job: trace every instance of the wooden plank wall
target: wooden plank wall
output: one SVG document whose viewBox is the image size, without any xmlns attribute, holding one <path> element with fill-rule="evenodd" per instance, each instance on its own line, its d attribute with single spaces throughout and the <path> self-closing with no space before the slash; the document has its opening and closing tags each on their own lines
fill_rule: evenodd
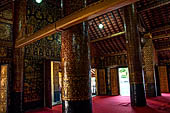
<svg viewBox="0 0 170 113">
<path fill-rule="evenodd" d="M 161 93 L 165 93 L 169 92 L 168 83 L 167 69 L 167 67 L 165 66 L 160 66 L 158 67 L 159 73 L 160 83 L 160 87 Z"/>
<path fill-rule="evenodd" d="M 98 94 L 101 95 L 105 95 L 106 93 L 106 84 L 105 73 L 105 69 L 98 69 Z"/>
<path fill-rule="evenodd" d="M 119 91 L 118 82 L 118 73 L 117 68 L 111 68 L 110 70 L 111 84 L 111 94 L 114 95 L 119 95 Z"/>
</svg>

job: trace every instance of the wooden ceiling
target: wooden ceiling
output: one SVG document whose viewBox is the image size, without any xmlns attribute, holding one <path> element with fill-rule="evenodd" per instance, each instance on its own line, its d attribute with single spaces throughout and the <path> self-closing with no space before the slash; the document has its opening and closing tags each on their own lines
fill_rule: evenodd
<svg viewBox="0 0 170 113">
<path fill-rule="evenodd" d="M 94 18 L 88 21 L 89 25 L 89 34 L 91 41 L 92 45 L 97 49 L 99 55 L 104 56 L 109 54 L 112 55 L 120 53 L 122 53 L 127 50 L 126 49 L 126 43 L 125 34 L 120 32 L 124 32 L 124 19 L 123 12 L 122 8 L 120 9 L 114 10 L 110 12 L 108 12 L 104 14 Z M 145 31 L 144 33 L 151 33 L 156 50 L 158 50 L 162 52 L 159 52 L 158 52 L 160 59 L 164 59 L 162 54 L 166 54 L 169 55 L 169 52 L 167 52 L 168 51 L 170 51 L 170 1 L 168 0 L 141 0 L 137 2 L 136 3 L 137 15 L 138 15 L 140 22 Z M 104 28 L 102 29 L 98 28 L 99 24 L 103 24 Z M 166 49 L 166 52 L 161 51 L 165 51 Z M 167 58 L 166 56 L 165 59 Z"/>
<path fill-rule="evenodd" d="M 126 42 L 125 38 L 124 33 L 122 33 L 121 34 L 114 37 L 111 36 L 111 35 L 120 33 L 120 32 L 124 32 L 123 14 L 121 9 L 119 9 L 107 13 L 92 19 L 88 21 L 89 25 L 89 34 L 91 41 L 97 49 L 98 50 L 100 51 L 99 54 L 104 55 L 118 53 L 125 51 L 126 51 Z M 101 29 L 99 28 L 99 24 L 102 24 L 103 26 L 103 28 Z"/>
</svg>

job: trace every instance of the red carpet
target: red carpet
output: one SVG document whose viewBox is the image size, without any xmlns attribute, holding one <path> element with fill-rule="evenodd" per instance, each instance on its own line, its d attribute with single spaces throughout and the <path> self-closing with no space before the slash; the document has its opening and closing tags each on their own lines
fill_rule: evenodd
<svg viewBox="0 0 170 113">
<path fill-rule="evenodd" d="M 162 94 L 162 96 L 150 98 L 147 99 L 147 106 L 145 107 L 131 107 L 130 102 L 130 97 L 122 96 L 101 96 L 93 97 L 93 113 L 170 113 L 170 95 L 169 93 L 167 94 Z M 62 105 L 54 106 L 52 110 L 47 108 L 45 108 L 37 110 L 30 112 L 26 112 L 29 113 L 62 113 L 61 106 Z"/>
</svg>

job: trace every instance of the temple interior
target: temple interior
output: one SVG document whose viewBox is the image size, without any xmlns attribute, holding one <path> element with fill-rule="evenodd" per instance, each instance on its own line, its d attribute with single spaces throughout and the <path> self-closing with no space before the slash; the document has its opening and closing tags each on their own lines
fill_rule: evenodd
<svg viewBox="0 0 170 113">
<path fill-rule="evenodd" d="M 170 113 L 170 0 L 0 0 L 0 113 Z"/>
</svg>

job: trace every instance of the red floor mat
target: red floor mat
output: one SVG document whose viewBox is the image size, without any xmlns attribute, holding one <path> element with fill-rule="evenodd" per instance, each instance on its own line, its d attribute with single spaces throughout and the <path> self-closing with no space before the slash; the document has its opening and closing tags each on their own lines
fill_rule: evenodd
<svg viewBox="0 0 170 113">
<path fill-rule="evenodd" d="M 150 98 L 147 99 L 147 106 L 143 107 L 131 107 L 130 102 L 130 97 L 126 96 L 99 96 L 93 97 L 93 113 L 170 113 L 170 95 L 169 93 L 165 94 L 165 93 L 161 96 Z M 39 109 L 40 110 L 35 110 L 31 112 L 26 112 L 29 113 L 62 113 L 61 106 L 62 105 L 54 106 L 52 110 L 47 108 Z"/>
</svg>

